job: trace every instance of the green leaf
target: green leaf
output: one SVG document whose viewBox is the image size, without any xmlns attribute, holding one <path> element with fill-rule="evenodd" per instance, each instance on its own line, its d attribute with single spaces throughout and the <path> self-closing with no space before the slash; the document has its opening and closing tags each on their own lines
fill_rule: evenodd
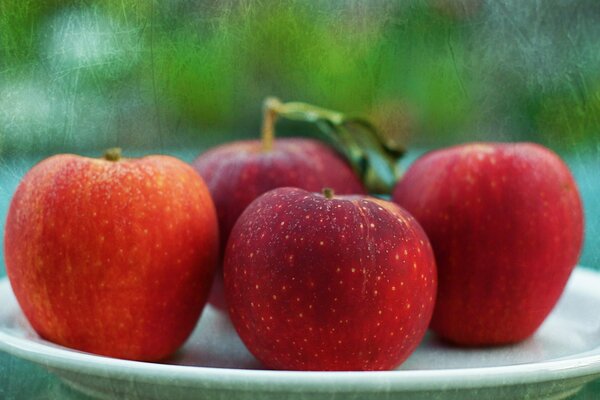
<svg viewBox="0 0 600 400">
<path fill-rule="evenodd" d="M 265 112 L 274 113 L 278 117 L 315 124 L 324 135 L 328 142 L 338 150 L 346 159 L 371 193 L 384 194 L 390 194 L 399 177 L 399 173 L 396 167 L 398 160 L 405 154 L 405 149 L 391 138 L 384 135 L 371 123 L 364 119 L 356 117 L 349 117 L 340 112 L 326 109 L 305 103 L 297 102 L 281 103 L 278 99 L 270 98 L 265 101 Z"/>
</svg>

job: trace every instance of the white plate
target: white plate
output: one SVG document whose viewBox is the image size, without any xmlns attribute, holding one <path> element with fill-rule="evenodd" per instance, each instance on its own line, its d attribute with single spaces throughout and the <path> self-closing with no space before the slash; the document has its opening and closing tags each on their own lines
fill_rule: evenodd
<svg viewBox="0 0 600 400">
<path fill-rule="evenodd" d="M 150 399 L 315 399 L 428 399 L 432 398 L 457 399 L 500 399 L 531 398 L 562 399 L 574 394 L 584 385 L 600 376 L 600 274 L 577 267 L 571 278 L 564 294 L 556 308 L 534 337 L 518 345 L 497 348 L 468 350 L 445 346 L 429 335 L 414 354 L 397 371 L 379 372 L 300 372 L 264 370 L 246 350 L 227 319 L 211 308 L 207 308 L 195 332 L 177 356 L 162 364 L 146 363 L 107 358 L 71 350 L 40 339 L 23 317 L 7 280 L 0 280 L 0 349 L 46 367 L 74 388 L 99 398 Z"/>
</svg>

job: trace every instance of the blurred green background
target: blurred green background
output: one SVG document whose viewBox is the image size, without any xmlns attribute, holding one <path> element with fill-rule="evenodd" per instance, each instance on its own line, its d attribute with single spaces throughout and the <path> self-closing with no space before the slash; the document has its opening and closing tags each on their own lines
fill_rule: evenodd
<svg viewBox="0 0 600 400">
<path fill-rule="evenodd" d="M 461 142 L 479 140 L 540 142 L 558 152 L 569 164 L 581 189 L 586 215 L 586 239 L 581 264 L 600 270 L 600 0 L 465 0 L 345 1 L 93 0 L 0 0 L 0 226 L 2 230 L 8 204 L 22 174 L 43 157 L 57 151 L 99 155 L 105 147 L 122 146 L 127 154 L 170 153 L 190 162 L 202 149 L 235 138 L 258 136 L 261 119 L 261 102 L 266 96 L 275 95 L 286 101 L 297 100 L 371 118 L 379 127 L 411 148 L 404 166 L 424 150 Z M 0 398 L 16 398 L 26 392 L 32 398 L 61 398 L 48 393 L 64 390 L 50 375 L 13 357 L 0 356 L 0 376 L 14 376 L 0 381 Z M 287 135 L 307 133 L 305 125 L 280 125 L 279 133 Z M 578 398 L 597 398 L 599 383 Z"/>
<path fill-rule="evenodd" d="M 452 0 L 386 1 L 254 1 L 181 0 L 161 1 L 118 0 L 1 0 L 0 11 L 0 155 L 54 150 L 67 151 L 118 145 L 141 148 L 220 142 L 226 136 L 255 136 L 259 128 L 261 100 L 268 95 L 276 95 L 285 100 L 298 100 L 369 117 L 413 146 L 435 146 L 469 140 L 535 140 L 560 151 L 598 149 L 600 120 L 600 2 L 593 0 L 517 1 Z"/>
</svg>

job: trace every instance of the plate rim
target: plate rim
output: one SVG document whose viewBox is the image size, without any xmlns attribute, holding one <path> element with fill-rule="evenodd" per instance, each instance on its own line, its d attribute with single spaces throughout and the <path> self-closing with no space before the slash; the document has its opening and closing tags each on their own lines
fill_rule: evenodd
<svg viewBox="0 0 600 400">
<path fill-rule="evenodd" d="M 302 387 L 317 392 L 330 391 L 332 385 L 336 386 L 336 391 L 370 392 L 379 391 L 384 387 L 389 391 L 417 391 L 432 390 L 440 386 L 446 389 L 464 389 L 509 386 L 579 378 L 588 381 L 600 377 L 600 342 L 596 348 L 560 359 L 511 365 L 463 368 L 419 370 L 365 371 L 283 371 L 190 366 L 143 362 L 112 358 L 49 345 L 12 335 L 0 326 L 0 350 L 50 369 L 66 371 L 112 379 L 137 379 L 141 381 L 154 381 L 166 378 L 179 384 L 196 386 L 200 381 L 203 388 L 234 390 L 240 388 L 248 389 L 248 385 L 254 382 L 270 382 L 261 386 L 261 390 L 270 392 Z M 600 272 L 579 266 L 574 269 L 568 284 L 573 280 L 581 287 L 600 297 L 600 293 L 593 287 L 600 287 Z M 0 294 L 10 282 L 6 276 L 0 279 Z M 586 354 L 581 358 L 577 354 Z"/>
</svg>

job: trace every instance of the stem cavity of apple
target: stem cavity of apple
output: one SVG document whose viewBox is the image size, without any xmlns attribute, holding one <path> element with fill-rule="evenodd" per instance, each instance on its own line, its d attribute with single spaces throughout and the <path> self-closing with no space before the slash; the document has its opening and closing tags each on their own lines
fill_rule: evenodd
<svg viewBox="0 0 600 400">
<path fill-rule="evenodd" d="M 117 147 L 113 147 L 115 148 L 110 148 L 105 151 L 103 157 L 106 160 L 115 162 L 120 160 L 122 152 L 121 148 Z"/>
<path fill-rule="evenodd" d="M 267 97 L 263 104 L 263 122 L 261 131 L 262 145 L 262 150 L 266 152 L 271 151 L 274 145 L 275 133 L 275 126 L 282 104 L 280 100 L 274 97 Z"/>
<path fill-rule="evenodd" d="M 333 189 L 328 187 L 324 188 L 323 187 L 322 192 L 323 196 L 328 199 L 332 199 L 333 198 L 335 193 Z"/>
</svg>

